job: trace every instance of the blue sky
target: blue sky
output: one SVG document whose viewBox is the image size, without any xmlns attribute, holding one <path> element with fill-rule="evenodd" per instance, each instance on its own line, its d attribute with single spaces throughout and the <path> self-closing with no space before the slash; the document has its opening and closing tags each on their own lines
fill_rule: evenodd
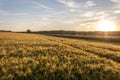
<svg viewBox="0 0 120 80">
<path fill-rule="evenodd" d="M 87 31 L 95 31 L 99 21 L 100 21 L 103 16 L 107 20 L 114 22 L 117 28 L 117 30 L 120 30 L 120 0 L 0 0 L 0 29 L 18 31 L 25 31 L 28 29 L 30 29 L 34 31 L 45 30 L 68 30 Z"/>
</svg>

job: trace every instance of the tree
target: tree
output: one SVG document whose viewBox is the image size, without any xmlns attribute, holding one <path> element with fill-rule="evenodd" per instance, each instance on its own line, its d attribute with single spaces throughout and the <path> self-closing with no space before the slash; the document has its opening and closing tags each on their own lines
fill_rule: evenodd
<svg viewBox="0 0 120 80">
<path fill-rule="evenodd" d="M 29 29 L 28 28 L 27 33 L 31 33 L 31 30 Z"/>
</svg>

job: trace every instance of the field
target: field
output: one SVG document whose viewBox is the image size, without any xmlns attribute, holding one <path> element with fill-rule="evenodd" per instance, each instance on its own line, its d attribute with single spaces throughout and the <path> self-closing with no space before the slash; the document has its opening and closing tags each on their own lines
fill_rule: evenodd
<svg viewBox="0 0 120 80">
<path fill-rule="evenodd" d="M 28 34 L 4 32 L 0 32 L 0 80 L 120 80 L 120 45 L 118 44 L 103 42 L 98 42 L 86 40 L 79 39 L 79 40 L 74 39 L 62 38 L 58 37 L 46 36 L 38 34 Z"/>
<path fill-rule="evenodd" d="M 41 31 L 31 32 L 29 33 L 36 34 L 41 34 L 51 36 L 63 37 L 67 38 L 80 39 L 88 40 L 95 41 L 109 42 L 120 43 L 120 31 L 111 31 L 107 32 L 97 31 L 87 31 L 89 32 L 82 31 L 84 32 L 80 31 L 69 31 L 60 30 L 56 31 Z M 24 31 L 23 33 L 25 33 Z"/>
</svg>

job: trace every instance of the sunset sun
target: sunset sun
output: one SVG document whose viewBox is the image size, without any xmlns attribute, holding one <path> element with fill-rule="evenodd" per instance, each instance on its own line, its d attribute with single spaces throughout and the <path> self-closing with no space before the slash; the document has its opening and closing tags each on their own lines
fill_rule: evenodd
<svg viewBox="0 0 120 80">
<path fill-rule="evenodd" d="M 103 19 L 98 23 L 97 30 L 100 31 L 115 31 L 116 27 L 114 23 L 112 21 L 108 21 L 108 20 Z"/>
</svg>

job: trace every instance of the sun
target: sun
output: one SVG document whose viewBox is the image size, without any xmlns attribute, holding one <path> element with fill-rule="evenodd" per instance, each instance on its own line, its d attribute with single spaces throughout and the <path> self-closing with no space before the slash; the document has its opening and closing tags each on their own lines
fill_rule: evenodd
<svg viewBox="0 0 120 80">
<path fill-rule="evenodd" d="M 115 31 L 116 27 L 114 23 L 110 21 L 104 20 L 106 19 L 102 19 L 99 23 L 97 27 L 97 30 L 100 31 Z"/>
</svg>

